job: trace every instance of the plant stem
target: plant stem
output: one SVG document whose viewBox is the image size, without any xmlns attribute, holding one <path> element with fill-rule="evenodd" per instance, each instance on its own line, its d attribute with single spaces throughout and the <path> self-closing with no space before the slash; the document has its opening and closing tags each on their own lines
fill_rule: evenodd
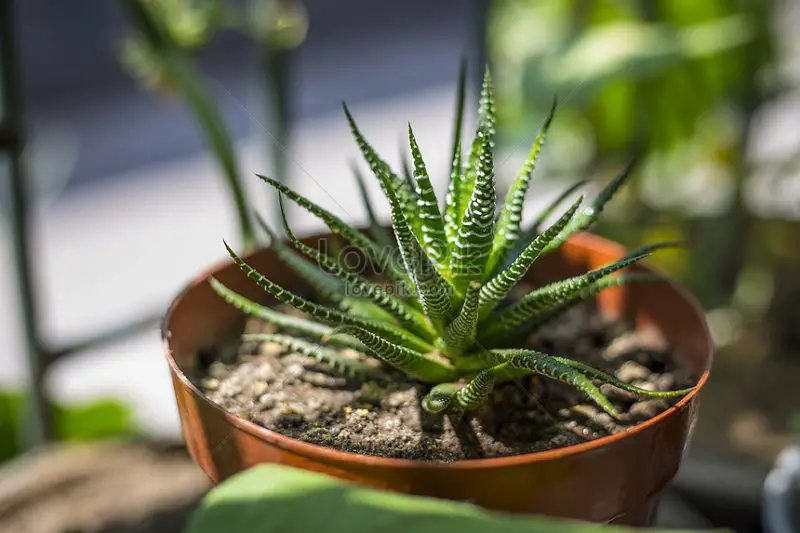
<svg viewBox="0 0 800 533">
<path fill-rule="evenodd" d="M 227 186 L 235 205 L 243 247 L 248 250 L 254 246 L 254 230 L 243 187 L 240 181 L 239 171 L 232 142 L 220 113 L 204 83 L 202 77 L 189 58 L 173 40 L 163 26 L 163 22 L 156 19 L 140 0 L 124 0 L 123 5 L 134 24 L 155 52 L 159 54 L 172 79 L 177 85 L 182 95 L 192 109 L 209 145 L 216 157 L 225 177 Z"/>
<path fill-rule="evenodd" d="M 287 171 L 289 133 L 288 114 L 289 103 L 288 82 L 290 59 L 290 51 L 268 42 L 262 42 L 261 47 L 261 70 L 263 78 L 264 102 L 267 115 L 267 123 L 271 125 L 270 131 L 263 132 L 265 136 L 266 152 L 269 156 L 274 179 L 286 183 Z M 275 213 L 275 209 L 270 209 L 266 212 Z"/>
<path fill-rule="evenodd" d="M 20 301 L 24 339 L 24 349 L 28 367 L 28 391 L 25 404 L 26 409 L 23 420 L 24 428 L 21 445 L 23 450 L 44 444 L 52 438 L 52 424 L 49 400 L 45 392 L 44 379 L 47 368 L 47 351 L 40 337 L 38 324 L 39 319 L 32 268 L 33 262 L 31 244 L 32 240 L 31 221 L 31 182 L 25 175 L 22 159 L 23 143 L 19 70 L 13 20 L 15 2 L 0 2 L 0 74 L 2 86 L 2 93 L 0 134 L 3 152 L 9 159 L 10 195 L 10 222 L 16 266 L 16 280 Z"/>
</svg>

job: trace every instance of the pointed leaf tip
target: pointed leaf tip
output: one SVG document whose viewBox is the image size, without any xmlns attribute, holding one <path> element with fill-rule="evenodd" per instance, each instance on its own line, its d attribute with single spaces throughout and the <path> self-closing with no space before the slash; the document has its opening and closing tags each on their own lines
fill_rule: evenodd
<svg viewBox="0 0 800 533">
<path fill-rule="evenodd" d="M 549 129 L 550 126 L 554 118 L 556 110 L 557 110 L 558 102 L 557 96 L 554 96 L 552 104 L 545 121 L 542 129 Z"/>
</svg>

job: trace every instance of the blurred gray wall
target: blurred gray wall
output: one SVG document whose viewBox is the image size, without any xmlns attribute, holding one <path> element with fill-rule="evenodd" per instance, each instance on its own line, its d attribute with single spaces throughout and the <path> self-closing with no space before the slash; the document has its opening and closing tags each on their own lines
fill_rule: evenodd
<svg viewBox="0 0 800 533">
<path fill-rule="evenodd" d="M 204 142 L 183 106 L 144 92 L 120 69 L 115 53 L 126 27 L 117 2 L 92 0 L 16 0 L 27 124 L 33 136 L 54 129 L 76 140 L 77 160 L 69 172 L 67 190 L 72 190 L 146 163 L 168 160 L 204 150 Z M 289 82 L 292 100 L 290 114 L 293 120 L 338 111 L 341 101 L 355 102 L 389 96 L 454 82 L 460 57 L 466 55 L 476 75 L 483 60 L 483 0 L 408 0 L 401 2 L 365 0 L 306 0 L 310 23 L 308 38 L 295 53 Z M 202 57 L 203 70 L 217 82 L 214 92 L 235 138 L 250 136 L 255 126 L 251 114 L 259 115 L 257 56 L 252 44 L 237 34 L 221 33 Z"/>
</svg>

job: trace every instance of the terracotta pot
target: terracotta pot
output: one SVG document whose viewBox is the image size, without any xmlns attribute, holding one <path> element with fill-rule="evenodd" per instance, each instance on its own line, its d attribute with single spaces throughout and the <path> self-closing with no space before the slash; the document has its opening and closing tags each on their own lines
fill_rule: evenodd
<svg viewBox="0 0 800 533">
<path fill-rule="evenodd" d="M 270 299 L 229 261 L 200 276 L 174 301 L 165 318 L 162 335 L 175 389 L 184 436 L 190 453 L 215 484 L 257 463 L 274 462 L 326 473 L 364 485 L 396 491 L 471 502 L 490 509 L 635 525 L 647 525 L 653 518 L 661 491 L 677 472 L 696 417 L 697 395 L 707 381 L 713 350 L 703 315 L 693 300 L 682 288 L 669 283 L 645 284 L 605 290 L 597 300 L 602 313 L 635 318 L 638 328 L 657 328 L 672 347 L 678 363 L 700 378 L 696 389 L 667 411 L 622 433 L 551 451 L 500 458 L 465 460 L 447 464 L 375 457 L 340 451 L 292 439 L 226 412 L 203 396 L 187 377 L 197 362 L 198 351 L 232 339 L 243 330 L 244 316 L 215 295 L 206 280 L 211 274 L 237 292 L 268 304 Z M 584 234 L 571 239 L 562 249 L 536 264 L 528 275 L 538 281 L 561 279 L 608 263 L 624 255 L 624 248 L 600 237 Z M 246 259 L 273 280 L 289 288 L 299 288 L 296 279 L 271 250 L 261 250 Z"/>
</svg>

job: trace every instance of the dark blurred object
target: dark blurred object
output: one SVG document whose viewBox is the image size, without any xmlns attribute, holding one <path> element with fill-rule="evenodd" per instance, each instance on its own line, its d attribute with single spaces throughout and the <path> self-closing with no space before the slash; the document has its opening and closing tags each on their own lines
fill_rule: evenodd
<svg viewBox="0 0 800 533">
<path fill-rule="evenodd" d="M 683 466 L 668 489 L 672 496 L 685 504 L 715 527 L 727 527 L 738 533 L 759 533 L 763 532 L 761 517 L 761 489 L 767 473 L 767 468 L 757 465 L 710 459 L 695 460 L 690 457 L 685 460 Z M 660 524 L 668 517 L 660 517 Z"/>
</svg>

